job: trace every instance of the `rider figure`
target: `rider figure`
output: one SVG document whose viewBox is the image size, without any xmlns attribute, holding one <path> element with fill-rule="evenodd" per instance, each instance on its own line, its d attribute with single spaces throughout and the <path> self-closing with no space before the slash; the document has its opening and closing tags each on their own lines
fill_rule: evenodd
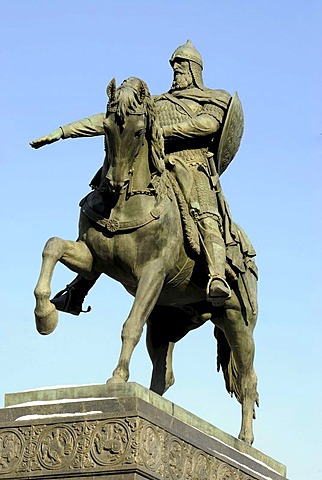
<svg viewBox="0 0 322 480">
<path fill-rule="evenodd" d="M 228 212 L 221 212 L 218 200 L 218 192 L 222 196 L 215 165 L 212 156 L 218 146 L 220 133 L 231 96 L 225 90 L 212 90 L 204 87 L 202 77 L 203 64 L 200 54 L 188 39 L 186 44 L 177 48 L 169 61 L 175 74 L 170 92 L 154 97 L 165 141 L 166 162 L 173 172 L 189 205 L 190 212 L 197 224 L 209 271 L 209 281 L 207 287 L 207 299 L 215 305 L 220 306 L 232 295 L 225 276 L 226 256 L 226 246 L 224 238 L 223 215 Z M 102 113 L 72 123 L 59 128 L 50 134 L 31 143 L 32 147 L 37 148 L 61 139 L 104 134 L 103 121 L 106 115 Z M 65 290 L 56 295 L 53 301 L 58 309 L 79 315 L 84 297 L 95 281 L 78 276 Z M 96 175 L 90 185 L 95 186 Z"/>
<path fill-rule="evenodd" d="M 207 261 L 209 273 L 209 280 L 207 288 L 207 298 L 215 305 L 222 305 L 230 296 L 230 289 L 225 277 L 226 253 L 226 248 L 223 236 L 222 216 L 219 210 L 216 190 L 218 175 L 210 169 L 209 160 L 213 155 L 212 150 L 216 142 L 216 134 L 221 128 L 226 110 L 231 96 L 223 90 L 211 90 L 204 87 L 202 77 L 203 62 L 200 54 L 188 40 L 185 45 L 177 47 L 170 60 L 174 73 L 174 78 L 170 91 L 166 94 L 154 97 L 165 140 L 165 149 L 168 162 L 173 165 L 176 176 L 190 207 L 190 211 L 196 221 Z M 189 191 L 179 172 L 184 176 L 184 168 L 188 169 L 193 178 Z"/>
</svg>

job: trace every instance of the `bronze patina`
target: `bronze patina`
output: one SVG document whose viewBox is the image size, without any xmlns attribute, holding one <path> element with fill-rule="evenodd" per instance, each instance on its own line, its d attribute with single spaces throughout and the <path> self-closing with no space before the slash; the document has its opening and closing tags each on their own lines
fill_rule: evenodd
<svg viewBox="0 0 322 480">
<path fill-rule="evenodd" d="M 105 135 L 106 154 L 103 165 L 91 182 L 93 190 L 80 203 L 79 235 L 77 241 L 67 241 L 56 237 L 49 240 L 44 248 L 42 270 L 35 290 L 36 302 L 35 312 L 37 329 L 41 334 L 49 334 L 56 328 L 59 310 L 79 315 L 84 298 L 99 276 L 104 273 L 117 280 L 136 298 L 122 331 L 122 348 L 118 363 L 109 382 L 126 382 L 129 377 L 130 358 L 146 323 L 148 349 L 153 365 L 150 389 L 162 395 L 173 383 L 172 356 L 174 344 L 192 330 L 209 320 L 213 322 L 218 346 L 218 369 L 222 367 L 227 389 L 242 405 L 242 423 L 239 438 L 248 443 L 253 443 L 252 421 L 255 404 L 258 400 L 257 381 L 253 366 L 254 354 L 253 330 L 257 320 L 257 270 L 254 260 L 255 252 L 245 233 L 233 220 L 220 186 L 219 176 L 227 167 L 238 150 L 243 128 L 243 116 L 240 102 L 236 93 L 233 98 L 224 90 L 212 90 L 204 87 L 202 77 L 202 58 L 190 41 L 174 51 L 170 61 L 174 72 L 174 81 L 168 93 L 152 97 L 145 83 L 137 78 L 128 78 L 118 89 L 113 79 L 107 89 L 109 99 L 107 111 L 64 126 L 31 143 L 35 149 L 63 138 L 99 135 Z M 77 273 L 77 277 L 50 301 L 50 281 L 58 260 Z"/>
</svg>

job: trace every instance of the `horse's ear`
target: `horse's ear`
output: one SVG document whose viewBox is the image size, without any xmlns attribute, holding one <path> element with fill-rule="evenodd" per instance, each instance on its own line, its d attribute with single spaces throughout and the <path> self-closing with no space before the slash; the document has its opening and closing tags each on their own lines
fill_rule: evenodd
<svg viewBox="0 0 322 480">
<path fill-rule="evenodd" d="M 138 91 L 138 95 L 139 103 L 142 104 L 146 96 L 147 92 L 146 86 L 144 82 L 141 80 L 140 79 Z"/>
<path fill-rule="evenodd" d="M 109 83 L 106 90 L 107 95 L 109 99 L 109 101 L 113 102 L 115 99 L 116 85 L 116 81 L 114 77 Z"/>
</svg>

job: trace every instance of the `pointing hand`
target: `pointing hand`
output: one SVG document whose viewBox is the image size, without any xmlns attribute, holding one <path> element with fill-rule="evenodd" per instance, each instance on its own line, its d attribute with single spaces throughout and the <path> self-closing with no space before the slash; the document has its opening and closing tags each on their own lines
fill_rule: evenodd
<svg viewBox="0 0 322 480">
<path fill-rule="evenodd" d="M 30 141 L 30 146 L 33 148 L 37 149 L 45 145 L 53 143 L 57 141 L 62 138 L 63 133 L 61 128 L 58 128 L 52 132 L 31 142 Z"/>
</svg>

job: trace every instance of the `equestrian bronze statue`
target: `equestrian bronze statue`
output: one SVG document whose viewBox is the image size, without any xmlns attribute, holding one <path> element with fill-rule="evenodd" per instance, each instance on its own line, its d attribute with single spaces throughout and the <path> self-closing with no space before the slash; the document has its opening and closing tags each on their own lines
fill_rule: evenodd
<svg viewBox="0 0 322 480">
<path fill-rule="evenodd" d="M 189 41 L 175 51 L 170 61 L 174 71 L 174 80 L 169 92 L 152 98 L 144 81 L 132 77 L 124 81 L 118 89 L 113 79 L 107 87 L 108 101 L 107 111 L 64 126 L 31 143 L 35 149 L 63 138 L 104 135 L 106 153 L 103 165 L 91 182 L 92 190 L 80 203 L 79 236 L 75 242 L 56 237 L 49 239 L 44 248 L 41 272 L 35 290 L 36 304 L 35 313 L 37 330 L 42 334 L 50 334 L 57 326 L 59 310 L 79 315 L 85 296 L 102 273 L 119 281 L 134 298 L 133 306 L 122 328 L 122 346 L 118 363 L 108 383 L 128 381 L 131 355 L 141 336 L 144 327 L 147 323 L 147 345 L 153 368 L 150 389 L 161 395 L 174 383 L 172 356 L 174 344 L 192 330 L 211 320 L 215 327 L 218 369 L 222 368 L 227 390 L 242 404 L 242 422 L 239 438 L 249 444 L 253 443 L 253 428 L 254 404 L 258 403 L 257 380 L 253 367 L 254 355 L 253 332 L 257 317 L 257 270 L 254 260 L 255 252 L 244 231 L 233 221 L 219 182 L 219 176 L 226 169 L 238 150 L 243 129 L 243 113 L 237 94 L 232 97 L 225 91 L 204 88 L 202 77 L 202 61 L 199 53 Z M 77 273 L 77 277 L 51 300 L 51 277 L 58 261 Z"/>
</svg>

